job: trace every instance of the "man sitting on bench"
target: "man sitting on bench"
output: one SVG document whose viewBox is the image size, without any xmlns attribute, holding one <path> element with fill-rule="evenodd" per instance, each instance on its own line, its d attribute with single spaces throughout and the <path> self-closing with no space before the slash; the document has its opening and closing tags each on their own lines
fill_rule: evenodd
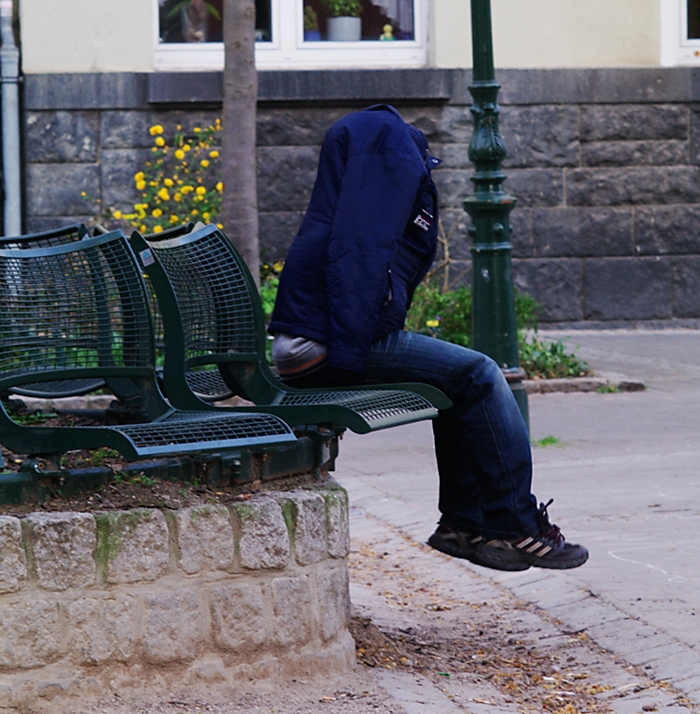
<svg viewBox="0 0 700 714">
<path fill-rule="evenodd" d="M 282 378 L 293 387 L 334 387 L 375 383 L 423 382 L 441 389 L 455 404 L 432 421 L 440 480 L 439 497 L 440 522 L 427 543 L 440 551 L 498 570 L 523 570 L 533 566 L 561 569 L 579 567 L 589 558 L 585 547 L 566 542 L 558 527 L 549 521 L 546 504 L 539 504 L 531 492 L 532 462 L 528 433 L 514 397 L 498 365 L 484 354 L 427 336 L 402 330 L 413 293 L 434 259 L 437 241 L 437 193 L 429 173 L 440 161 L 429 155 L 425 135 L 410 125 L 391 106 L 379 105 L 340 118 L 325 134 L 317 177 L 306 214 L 287 258 L 270 327 L 274 337 L 273 357 Z"/>
</svg>

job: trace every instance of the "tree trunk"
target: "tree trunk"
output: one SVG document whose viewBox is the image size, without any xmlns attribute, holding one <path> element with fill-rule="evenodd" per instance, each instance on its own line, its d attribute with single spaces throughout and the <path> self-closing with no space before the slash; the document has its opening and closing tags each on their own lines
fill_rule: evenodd
<svg viewBox="0 0 700 714">
<path fill-rule="evenodd" d="M 223 200 L 221 220 L 227 235 L 242 255 L 255 279 L 259 284 L 259 248 L 256 168 L 256 130 L 257 74 L 255 63 L 255 0 L 224 0 L 223 29 L 225 56 L 223 79 L 223 118 L 222 156 Z"/>
</svg>

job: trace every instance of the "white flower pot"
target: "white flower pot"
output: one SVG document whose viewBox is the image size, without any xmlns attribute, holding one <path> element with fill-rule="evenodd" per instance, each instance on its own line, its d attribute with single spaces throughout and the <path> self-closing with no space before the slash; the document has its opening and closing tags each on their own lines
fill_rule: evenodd
<svg viewBox="0 0 700 714">
<path fill-rule="evenodd" d="M 333 17 L 328 19 L 328 41 L 359 41 L 361 38 L 361 18 L 357 17 Z"/>
</svg>

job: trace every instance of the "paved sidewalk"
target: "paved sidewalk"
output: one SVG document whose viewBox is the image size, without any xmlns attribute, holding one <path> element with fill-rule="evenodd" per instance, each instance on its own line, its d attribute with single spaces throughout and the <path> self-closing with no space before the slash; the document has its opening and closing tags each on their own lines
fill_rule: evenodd
<svg viewBox="0 0 700 714">
<path fill-rule="evenodd" d="M 558 621 L 566 632 L 585 634 L 610 654 L 610 666 L 625 665 L 640 667 L 648 676 L 686 698 L 673 701 L 673 711 L 700 711 L 700 570 L 700 437 L 700 331 L 649 331 L 575 332 L 567 342 L 597 370 L 642 380 L 648 385 L 645 392 L 601 394 L 593 393 L 530 395 L 532 438 L 557 437 L 559 445 L 535 449 L 535 491 L 542 500 L 555 497 L 550 512 L 570 540 L 584 542 L 591 551 L 591 559 L 583 568 L 563 573 L 533 569 L 522 573 L 502 574 L 455 560 L 450 567 L 465 569 L 537 606 L 548 621 Z M 435 526 L 437 488 L 430 425 L 418 424 L 360 437 L 350 434 L 343 439 L 336 477 L 349 491 L 354 510 L 353 537 L 364 542 L 369 521 L 393 528 L 419 542 L 424 542 Z M 619 713 L 642 711 L 642 703 L 619 700 Z M 643 711 L 663 711 L 671 701 L 646 704 Z M 401 700 L 401 710 L 410 713 L 413 705 Z M 434 711 L 478 711 L 467 707 Z M 387 691 L 398 691 L 389 679 Z"/>
</svg>

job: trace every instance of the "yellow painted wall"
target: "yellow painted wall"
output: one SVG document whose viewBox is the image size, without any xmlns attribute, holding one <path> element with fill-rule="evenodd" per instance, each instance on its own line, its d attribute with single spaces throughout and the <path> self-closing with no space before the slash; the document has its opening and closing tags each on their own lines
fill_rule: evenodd
<svg viewBox="0 0 700 714">
<path fill-rule="evenodd" d="M 25 73 L 150 71 L 153 67 L 152 10 L 150 0 L 19 0 L 21 37 L 22 67 Z"/>
<path fill-rule="evenodd" d="M 498 68 L 613 67 L 660 65 L 660 0 L 492 0 L 495 63 Z M 150 0 L 20 0 L 23 71 L 27 73 L 149 71 L 153 69 L 153 11 Z M 429 4 L 429 64 L 438 67 L 470 67 L 470 0 L 427 0 Z"/>
<path fill-rule="evenodd" d="M 494 52 L 496 66 L 501 68 L 616 67 L 655 65 L 660 64 L 660 0 L 492 0 Z M 432 25 L 435 40 L 431 52 L 431 64 L 440 67 L 471 67 L 470 20 L 470 0 L 433 0 Z"/>
</svg>

